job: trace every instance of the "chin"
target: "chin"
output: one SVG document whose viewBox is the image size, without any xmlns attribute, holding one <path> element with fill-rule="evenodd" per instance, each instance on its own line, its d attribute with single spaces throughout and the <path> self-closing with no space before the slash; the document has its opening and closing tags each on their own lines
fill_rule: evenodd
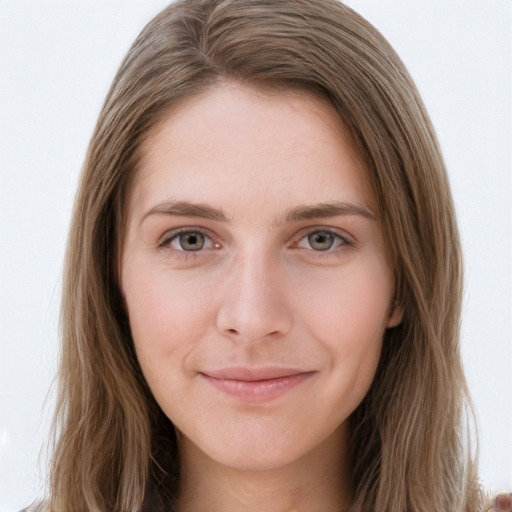
<svg viewBox="0 0 512 512">
<path fill-rule="evenodd" d="M 234 429 L 217 429 L 223 434 L 200 439 L 196 443 L 185 438 L 182 443 L 182 448 L 196 455 L 200 454 L 211 464 L 240 471 L 268 471 L 296 464 L 308 464 L 316 457 L 330 457 L 335 453 L 340 453 L 340 446 L 344 444 L 345 434 L 345 427 L 340 425 L 332 431 L 316 432 L 312 429 L 296 428 L 292 425 L 276 425 L 271 422 L 265 422 L 257 426 L 238 423 Z"/>
</svg>

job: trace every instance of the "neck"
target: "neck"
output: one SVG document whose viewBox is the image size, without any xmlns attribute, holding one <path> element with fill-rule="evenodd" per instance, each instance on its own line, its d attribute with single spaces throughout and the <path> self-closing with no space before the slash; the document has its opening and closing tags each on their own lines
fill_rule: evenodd
<svg viewBox="0 0 512 512">
<path fill-rule="evenodd" d="M 338 431 L 320 445 L 299 459 L 278 467 L 250 469 L 240 469 L 223 465 L 209 457 L 187 440 L 183 440 L 180 452 L 181 465 L 180 494 L 176 509 L 180 512 L 237 512 L 241 510 L 249 512 L 340 512 L 348 510 L 351 499 L 350 484 L 350 474 L 344 432 Z"/>
</svg>

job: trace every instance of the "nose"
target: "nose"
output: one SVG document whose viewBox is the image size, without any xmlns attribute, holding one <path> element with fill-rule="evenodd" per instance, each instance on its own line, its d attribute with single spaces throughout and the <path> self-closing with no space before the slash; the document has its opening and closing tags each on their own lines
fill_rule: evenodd
<svg viewBox="0 0 512 512">
<path fill-rule="evenodd" d="M 221 301 L 217 316 L 217 328 L 224 334 L 235 340 L 246 342 L 265 340 L 278 339 L 291 331 L 293 324 L 293 313 L 287 292 L 286 279 L 286 274 L 276 261 L 273 262 L 257 251 L 252 254 L 245 254 L 231 264 L 226 272 L 227 276 L 222 289 Z"/>
</svg>

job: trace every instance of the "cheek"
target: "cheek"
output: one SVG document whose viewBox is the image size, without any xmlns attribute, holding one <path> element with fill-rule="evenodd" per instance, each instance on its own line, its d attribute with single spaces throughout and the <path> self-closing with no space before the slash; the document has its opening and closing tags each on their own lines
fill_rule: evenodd
<svg viewBox="0 0 512 512">
<path fill-rule="evenodd" d="M 160 269 L 152 269 L 150 265 L 140 266 L 141 270 L 136 272 L 126 264 L 126 275 L 131 277 L 123 282 L 123 290 L 127 307 L 131 330 L 137 356 L 142 369 L 148 381 L 165 377 L 161 375 L 155 375 L 162 367 L 162 360 L 166 360 L 165 371 L 169 370 L 168 378 L 171 374 L 171 368 L 182 363 L 196 341 L 208 327 L 211 316 L 207 307 L 212 302 L 208 300 L 209 291 L 189 276 L 177 277 L 172 278 Z"/>
<path fill-rule="evenodd" d="M 330 275 L 326 280 L 317 278 L 305 281 L 303 290 L 296 294 L 300 303 L 300 309 L 304 312 L 301 316 L 305 328 L 312 338 L 316 339 L 330 356 L 330 370 L 340 389 L 352 388 L 357 396 L 362 399 L 373 379 L 380 355 L 383 337 L 388 319 L 389 305 L 392 294 L 392 279 L 389 272 L 380 265 L 355 267 L 337 276 Z"/>
<path fill-rule="evenodd" d="M 310 328 L 322 333 L 321 339 L 334 341 L 339 339 L 352 340 L 351 344 L 356 346 L 381 339 L 385 329 L 389 313 L 389 306 L 392 295 L 392 280 L 387 270 L 380 265 L 370 266 L 353 266 L 337 274 L 331 273 L 322 276 L 318 274 L 304 277 L 299 285 L 301 289 L 296 291 L 295 295 L 303 313 L 302 317 Z"/>
</svg>

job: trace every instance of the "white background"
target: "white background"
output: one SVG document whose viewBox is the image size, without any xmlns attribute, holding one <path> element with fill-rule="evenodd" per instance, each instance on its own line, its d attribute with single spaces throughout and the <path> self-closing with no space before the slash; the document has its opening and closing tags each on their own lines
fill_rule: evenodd
<svg viewBox="0 0 512 512">
<path fill-rule="evenodd" d="M 38 461 L 46 436 L 53 401 L 43 404 L 55 370 L 58 341 L 58 309 L 64 246 L 77 177 L 89 138 L 104 97 L 122 56 L 145 23 L 167 4 L 163 1 L 72 1 L 0 0 L 0 510 L 14 510 L 26 505 L 42 492 L 44 453 Z M 465 302 L 462 346 L 465 365 L 480 428 L 481 480 L 493 491 L 512 487 L 512 248 L 511 179 L 512 103 L 511 99 L 512 3 L 508 0 L 353 0 L 349 4 L 375 24 L 396 48 L 416 80 L 437 129 L 450 174 L 466 255 L 467 286 Z"/>
</svg>

